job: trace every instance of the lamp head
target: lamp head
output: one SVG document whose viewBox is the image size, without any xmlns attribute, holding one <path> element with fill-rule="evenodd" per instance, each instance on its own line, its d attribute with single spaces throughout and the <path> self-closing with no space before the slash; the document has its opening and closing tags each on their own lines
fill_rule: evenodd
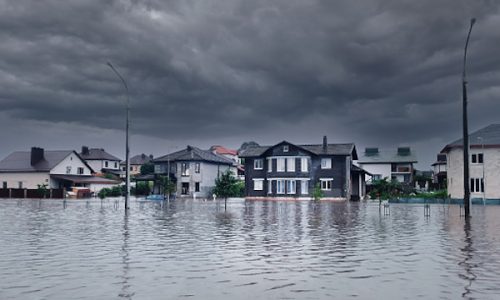
<svg viewBox="0 0 500 300">
<path fill-rule="evenodd" d="M 471 26 L 475 24 L 476 20 L 477 19 L 473 18 L 471 20 Z"/>
</svg>

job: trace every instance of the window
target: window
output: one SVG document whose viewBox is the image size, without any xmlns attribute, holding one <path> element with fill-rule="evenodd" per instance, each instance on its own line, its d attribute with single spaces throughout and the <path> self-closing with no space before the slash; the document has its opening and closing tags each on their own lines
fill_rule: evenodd
<svg viewBox="0 0 500 300">
<path fill-rule="evenodd" d="M 133 166 L 131 166 L 130 169 L 130 171 L 133 171 Z"/>
<path fill-rule="evenodd" d="M 381 174 L 373 174 L 372 178 L 372 182 L 373 181 L 381 180 L 382 178 Z"/>
<path fill-rule="evenodd" d="M 321 161 L 321 169 L 331 169 L 332 165 L 332 163 L 331 158 L 322 158 Z"/>
<path fill-rule="evenodd" d="M 287 158 L 287 171 L 290 172 L 295 172 L 295 158 Z"/>
<path fill-rule="evenodd" d="M 7 189 L 7 185 L 8 186 L 6 181 L 3 181 L 2 187 L 3 189 Z"/>
<path fill-rule="evenodd" d="M 276 183 L 276 191 L 277 189 L 276 193 L 279 194 L 284 194 L 285 192 L 285 181 L 283 180 L 277 180 Z"/>
<path fill-rule="evenodd" d="M 272 194 L 272 181 L 270 180 L 266 183 L 268 183 L 268 194 Z"/>
<path fill-rule="evenodd" d="M 268 172 L 272 172 L 272 164 L 273 160 L 269 158 L 268 157 L 267 162 L 268 163 L 267 168 Z"/>
<path fill-rule="evenodd" d="M 108 161 L 105 161 L 105 166 L 107 169 L 108 165 Z"/>
<path fill-rule="evenodd" d="M 257 170 L 262 170 L 263 168 L 263 159 L 255 159 L 254 162 L 254 169 Z"/>
<path fill-rule="evenodd" d="M 481 178 L 470 178 L 470 188 L 471 192 L 479 193 L 483 193 L 484 191 L 484 180 Z"/>
<path fill-rule="evenodd" d="M 84 173 L 84 168 L 82 167 L 78 167 L 77 171 L 79 175 L 85 174 Z"/>
<path fill-rule="evenodd" d="M 189 163 L 182 163 L 181 166 L 181 176 L 189 176 Z"/>
<path fill-rule="evenodd" d="M 122 171 L 126 171 L 126 166 L 123 166 L 122 169 Z"/>
<path fill-rule="evenodd" d="M 308 161 L 307 157 L 303 157 L 302 159 L 301 157 L 301 171 L 304 172 L 308 172 Z"/>
<path fill-rule="evenodd" d="M 71 166 L 67 166 L 66 169 L 66 174 L 71 174 L 71 168 L 72 170 Z"/>
<path fill-rule="evenodd" d="M 21 189 L 23 188 L 23 183 L 24 182 L 20 181 L 18 183 L 18 188 Z"/>
<path fill-rule="evenodd" d="M 475 163 L 482 164 L 483 162 L 483 153 L 480 153 L 476 154 L 472 154 L 471 157 L 471 163 Z"/>
<path fill-rule="evenodd" d="M 195 182 L 195 192 L 200 192 L 200 182 Z"/>
<path fill-rule="evenodd" d="M 117 162 L 114 163 L 114 168 L 115 168 L 119 167 L 117 166 Z"/>
<path fill-rule="evenodd" d="M 288 180 L 286 181 L 287 185 L 287 194 L 295 194 L 296 192 L 296 181 L 294 180 Z"/>
<path fill-rule="evenodd" d="M 161 173 L 161 165 L 154 165 L 154 173 Z M 124 170 L 125 172 L 125 167 Z"/>
<path fill-rule="evenodd" d="M 285 170 L 285 159 L 283 158 L 278 158 L 277 161 L 277 172 L 284 172 Z"/>
<path fill-rule="evenodd" d="M 320 179 L 321 185 L 321 190 L 323 190 L 328 191 L 332 189 L 332 183 L 333 179 Z"/>
<path fill-rule="evenodd" d="M 262 191 L 263 189 L 263 179 L 255 179 L 253 180 L 254 186 L 254 190 L 257 191 Z"/>
<path fill-rule="evenodd" d="M 288 152 L 289 150 L 289 146 L 288 145 L 284 145 L 283 148 L 283 152 Z"/>
<path fill-rule="evenodd" d="M 301 183 L 301 194 L 303 195 L 307 195 L 308 193 L 308 181 L 304 180 L 302 180 Z"/>
<path fill-rule="evenodd" d="M 200 163 L 195 163 L 195 173 L 200 173 Z"/>
</svg>

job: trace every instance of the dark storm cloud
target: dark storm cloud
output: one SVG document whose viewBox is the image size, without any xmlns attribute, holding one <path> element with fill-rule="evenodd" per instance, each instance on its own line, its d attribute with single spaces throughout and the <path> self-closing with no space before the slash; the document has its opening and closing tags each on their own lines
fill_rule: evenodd
<svg viewBox="0 0 500 300">
<path fill-rule="evenodd" d="M 133 127 L 134 134 L 171 139 L 216 139 L 229 136 L 242 139 L 258 139 L 263 132 L 276 135 L 276 140 L 295 139 L 292 132 L 301 132 L 304 136 L 322 129 L 317 135 L 344 132 L 343 139 L 351 137 L 361 144 L 394 145 L 444 137 L 454 139 L 458 133 L 461 61 L 468 20 L 473 16 L 479 18 L 471 40 L 469 63 L 470 98 L 472 126 L 498 121 L 495 111 L 500 90 L 498 81 L 500 24 L 499 2 L 486 0 L 396 1 L 209 0 L 197 1 L 0 1 L 0 111 L 14 119 L 78 125 L 100 129 L 123 129 L 123 88 L 105 64 L 110 60 L 127 80 L 131 90 Z"/>
</svg>

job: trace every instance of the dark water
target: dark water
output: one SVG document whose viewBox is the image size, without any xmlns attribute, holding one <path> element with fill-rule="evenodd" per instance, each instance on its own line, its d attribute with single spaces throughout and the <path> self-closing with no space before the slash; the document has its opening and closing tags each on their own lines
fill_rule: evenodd
<svg viewBox="0 0 500 300">
<path fill-rule="evenodd" d="M 458 299 L 462 298 L 500 299 L 500 206 L 473 206 L 471 222 L 467 224 L 459 215 L 459 206 L 431 205 L 431 217 L 425 217 L 423 205 L 392 204 L 390 215 L 381 214 L 377 204 L 290 202 L 247 202 L 235 199 L 229 202 L 227 214 L 213 202 L 187 200 L 168 204 L 132 202 L 130 213 L 125 217 L 122 201 L 117 208 L 113 201 L 69 201 L 65 209 L 61 200 L 30 201 L 0 200 L 0 299 L 316 299 Z"/>
</svg>

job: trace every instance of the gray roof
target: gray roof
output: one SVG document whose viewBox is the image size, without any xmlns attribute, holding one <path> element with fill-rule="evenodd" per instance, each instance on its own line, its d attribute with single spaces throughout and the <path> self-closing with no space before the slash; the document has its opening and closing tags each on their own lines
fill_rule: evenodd
<svg viewBox="0 0 500 300">
<path fill-rule="evenodd" d="M 153 160 L 153 162 L 182 161 L 200 161 L 219 164 L 226 164 L 231 165 L 235 162 L 227 158 L 220 155 L 215 154 L 208 150 L 203 150 L 196 147 L 191 146 L 187 146 L 187 148 L 173 153 L 162 156 Z"/>
<path fill-rule="evenodd" d="M 377 154 L 367 156 L 365 152 L 362 153 L 357 163 L 364 164 L 391 163 L 414 163 L 418 162 L 415 152 L 412 149 L 408 155 L 402 155 L 398 154 L 398 149 L 389 150 L 379 149 Z"/>
<path fill-rule="evenodd" d="M 152 161 L 152 159 L 149 155 L 143 154 L 138 154 L 140 155 L 136 155 L 130 158 L 130 164 L 133 165 L 142 165 L 148 163 Z M 125 165 L 125 161 L 123 161 L 122 160 L 121 165 Z"/>
<path fill-rule="evenodd" d="M 492 124 L 488 126 L 478 130 L 470 134 L 469 135 L 469 140 L 470 146 L 479 147 L 485 146 L 492 147 L 500 147 L 500 124 Z M 451 148 L 462 147 L 463 145 L 463 139 L 461 138 L 447 144 L 441 152 L 448 152 Z"/>
<path fill-rule="evenodd" d="M 32 167 L 31 162 L 31 151 L 18 151 L 12 153 L 0 162 L 0 172 L 47 172 L 54 168 L 58 164 L 74 151 L 70 150 L 64 150 L 60 151 L 44 151 L 44 159 L 40 161 Z"/>
<path fill-rule="evenodd" d="M 323 144 L 294 145 L 299 147 L 316 155 L 350 155 L 354 152 L 355 159 L 357 159 L 357 156 L 354 144 L 352 143 L 347 143 L 343 144 L 328 144 L 325 152 L 323 148 Z M 239 157 L 256 157 L 260 156 L 269 149 L 274 147 L 283 143 L 294 144 L 284 141 L 272 146 L 252 146 L 244 150 L 239 153 Z"/>
<path fill-rule="evenodd" d="M 88 154 L 86 154 L 80 153 L 79 155 L 85 160 L 105 160 L 116 161 L 120 161 L 122 160 L 106 152 L 104 149 L 100 148 L 90 148 Z"/>
</svg>

